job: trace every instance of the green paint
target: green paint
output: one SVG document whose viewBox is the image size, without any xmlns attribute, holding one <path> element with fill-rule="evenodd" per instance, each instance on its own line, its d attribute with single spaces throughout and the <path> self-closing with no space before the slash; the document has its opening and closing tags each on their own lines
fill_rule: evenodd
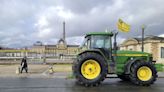
<svg viewBox="0 0 164 92">
<path fill-rule="evenodd" d="M 155 64 L 156 70 L 162 72 L 163 72 L 163 64 Z"/>
<path fill-rule="evenodd" d="M 91 32 L 87 34 L 86 33 L 86 38 L 87 36 L 96 35 L 104 35 L 113 36 L 113 33 L 111 32 Z"/>
<path fill-rule="evenodd" d="M 149 61 L 149 59 L 152 55 L 148 53 L 136 51 L 117 51 L 117 53 L 116 57 L 117 55 L 116 60 L 116 73 L 119 74 L 123 73 L 124 71 L 125 66 L 127 63 L 128 62 L 131 60 L 137 59 L 141 59 L 141 58 L 145 61 Z"/>
</svg>

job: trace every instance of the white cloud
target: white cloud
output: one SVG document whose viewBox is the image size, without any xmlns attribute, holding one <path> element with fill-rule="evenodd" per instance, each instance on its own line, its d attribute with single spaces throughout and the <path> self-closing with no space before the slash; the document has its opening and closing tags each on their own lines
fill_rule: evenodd
<svg viewBox="0 0 164 92">
<path fill-rule="evenodd" d="M 84 36 L 77 36 L 73 37 L 68 37 L 66 40 L 68 44 L 75 45 L 81 45 L 84 39 Z"/>
<path fill-rule="evenodd" d="M 159 37 L 164 37 L 164 34 L 160 34 Z"/>
<path fill-rule="evenodd" d="M 37 37 L 41 38 L 42 39 L 53 39 L 51 38 L 56 36 L 58 37 L 62 37 L 60 36 L 62 32 L 62 22 L 66 20 L 67 21 L 75 16 L 74 15 L 74 14 L 69 11 L 69 10 L 62 8 L 64 7 L 59 6 L 53 7 L 55 6 L 51 6 L 49 7 L 43 11 L 38 14 L 37 17 L 37 22 L 35 23 L 36 33 L 35 33 Z"/>
<path fill-rule="evenodd" d="M 71 11 L 67 10 L 62 7 L 59 6 L 55 8 L 54 9 L 59 17 L 60 17 L 66 20 L 69 19 L 73 18 L 74 16 L 74 15 Z"/>
<path fill-rule="evenodd" d="M 38 36 L 39 38 L 44 39 L 51 37 L 52 37 L 53 33 L 52 35 L 52 30 L 48 28 L 44 28 L 40 30 L 39 29 Z"/>
<path fill-rule="evenodd" d="M 37 24 L 34 25 L 40 27 L 47 26 L 48 26 L 48 21 L 45 16 L 41 16 L 40 19 L 39 19 Z"/>
</svg>

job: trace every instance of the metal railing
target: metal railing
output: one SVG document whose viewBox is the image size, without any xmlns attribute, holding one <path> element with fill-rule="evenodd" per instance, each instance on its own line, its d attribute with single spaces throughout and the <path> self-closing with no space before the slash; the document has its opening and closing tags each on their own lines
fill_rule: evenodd
<svg viewBox="0 0 164 92">
<path fill-rule="evenodd" d="M 0 50 L 0 63 L 20 63 L 21 59 L 25 56 L 28 58 L 28 62 L 33 63 L 61 63 L 63 62 L 72 63 L 72 62 L 76 57 L 76 55 L 74 54 L 61 54 L 63 55 L 54 53 L 50 52 L 52 53 L 46 51 L 41 53 L 37 52 L 35 52 L 28 50 Z"/>
</svg>

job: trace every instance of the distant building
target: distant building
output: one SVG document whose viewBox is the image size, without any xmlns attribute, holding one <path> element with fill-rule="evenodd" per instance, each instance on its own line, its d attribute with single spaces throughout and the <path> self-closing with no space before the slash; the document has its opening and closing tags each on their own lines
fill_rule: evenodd
<svg viewBox="0 0 164 92">
<path fill-rule="evenodd" d="M 52 56 L 59 57 L 64 56 L 77 55 L 75 54 L 79 51 L 78 50 L 79 45 L 67 45 L 65 41 L 61 39 L 60 39 L 57 44 L 53 45 L 33 45 L 31 49 L 31 52 L 36 52 L 37 54 L 41 54 L 42 56 L 45 55 L 48 57 L 48 56 Z"/>
<path fill-rule="evenodd" d="M 156 60 L 158 64 L 159 63 L 164 63 L 164 38 L 162 37 L 152 36 L 148 36 L 150 37 L 146 37 L 144 40 L 144 52 L 152 53 L 153 57 L 153 60 Z M 120 46 L 120 50 L 128 50 L 137 51 L 141 51 L 141 42 L 142 42 L 141 38 L 132 38 L 125 40 Z"/>
</svg>

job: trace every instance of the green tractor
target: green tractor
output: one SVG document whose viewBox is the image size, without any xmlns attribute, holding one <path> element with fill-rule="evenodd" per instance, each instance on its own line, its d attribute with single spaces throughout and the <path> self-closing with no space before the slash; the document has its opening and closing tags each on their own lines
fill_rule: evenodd
<svg viewBox="0 0 164 92">
<path fill-rule="evenodd" d="M 72 67 L 73 71 L 73 73 L 78 83 L 85 86 L 98 86 L 107 76 L 107 74 L 115 74 L 121 79 L 125 81 L 130 81 L 135 84 L 138 85 L 148 86 L 148 85 L 152 84 L 156 81 L 157 75 L 157 71 L 161 71 L 161 65 L 159 64 L 155 64 L 155 61 L 152 60 L 152 55 L 148 53 L 143 52 L 131 51 L 121 51 L 117 50 L 117 48 L 116 37 L 117 33 L 107 32 L 94 32 L 92 33 L 88 33 L 85 37 L 84 43 L 82 44 L 80 52 L 77 56 L 77 58 L 74 62 Z M 112 44 L 112 38 L 114 38 L 114 47 Z"/>
</svg>

